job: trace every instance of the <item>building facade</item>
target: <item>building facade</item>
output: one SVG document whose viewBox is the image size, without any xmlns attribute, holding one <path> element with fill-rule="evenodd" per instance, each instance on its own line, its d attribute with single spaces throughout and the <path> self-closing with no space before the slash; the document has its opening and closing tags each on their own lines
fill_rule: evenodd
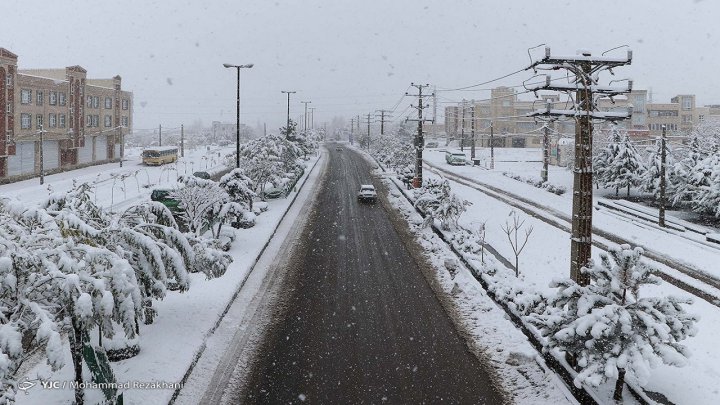
<svg viewBox="0 0 720 405">
<path fill-rule="evenodd" d="M 498 87 L 491 90 L 491 99 L 478 102 L 467 100 L 445 108 L 445 129 L 450 139 L 456 140 L 463 138 L 466 144 L 474 132 L 475 143 L 479 146 L 490 146 L 491 138 L 494 145 L 500 147 L 541 147 L 544 122 L 526 116 L 536 109 L 544 109 L 549 102 L 553 109 L 571 109 L 572 105 L 560 99 L 558 94 L 540 94 L 539 100 L 531 101 L 518 100 L 517 90 L 510 87 Z M 632 106 L 633 113 L 630 120 L 619 122 L 633 138 L 646 139 L 661 135 L 663 125 L 669 131 L 681 134 L 688 133 L 701 122 L 720 118 L 720 108 L 704 107 L 696 107 L 695 95 L 685 94 L 672 97 L 669 103 L 649 103 L 647 90 L 634 90 L 628 94 L 611 98 L 601 98 L 597 100 L 597 108 L 602 111 L 625 111 Z M 574 138 L 575 128 L 575 119 L 566 119 L 547 123 L 553 136 Z"/>
<path fill-rule="evenodd" d="M 120 75 L 109 79 L 88 79 L 86 70 L 79 65 L 56 69 L 18 69 L 18 56 L 0 47 L 0 143 L 0 181 L 10 181 L 39 174 L 41 170 L 50 173 L 117 159 L 122 153 L 122 140 L 126 134 L 132 131 L 132 120 L 133 94 L 122 89 Z"/>
</svg>

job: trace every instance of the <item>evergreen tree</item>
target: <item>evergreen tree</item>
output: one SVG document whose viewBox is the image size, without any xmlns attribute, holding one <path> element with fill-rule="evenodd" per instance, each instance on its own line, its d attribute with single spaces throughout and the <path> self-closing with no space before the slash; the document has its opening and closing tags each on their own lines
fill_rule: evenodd
<svg viewBox="0 0 720 405">
<path fill-rule="evenodd" d="M 682 304 L 689 304 L 691 300 L 668 296 L 658 297 L 641 296 L 641 289 L 644 285 L 660 283 L 660 279 L 651 274 L 653 269 L 640 261 L 643 252 L 641 248 L 631 249 L 629 245 L 622 245 L 601 256 L 601 262 L 582 271 L 590 276 L 591 284 L 582 287 L 570 279 L 552 281 L 551 286 L 558 288 L 557 293 L 548 299 L 545 306 L 539 306 L 536 313 L 528 315 L 528 321 L 536 326 L 545 339 L 545 349 L 558 349 L 575 356 L 580 370 L 574 381 L 576 386 L 586 383 L 596 386 L 612 378 L 617 378 L 614 398 L 620 400 L 626 373 L 642 385 L 646 383 L 651 369 L 662 363 L 680 367 L 685 365 L 690 352 L 678 342 L 695 335 L 698 318 L 685 312 Z"/>
<path fill-rule="evenodd" d="M 448 180 L 445 179 L 441 182 L 432 184 L 428 191 L 422 192 L 416 200 L 415 205 L 421 209 L 426 215 L 423 226 L 429 226 L 436 219 L 440 221 L 442 229 L 449 230 L 457 228 L 457 222 L 460 216 L 467 208 L 471 203 L 458 197 L 452 191 Z"/>
<path fill-rule="evenodd" d="M 606 147 L 606 151 L 599 154 L 596 160 L 597 164 L 596 172 L 598 177 L 598 183 L 606 187 L 615 188 L 617 196 L 620 188 L 627 188 L 627 194 L 629 197 L 630 187 L 640 185 L 645 168 L 640 155 L 626 133 L 620 133 L 618 129 L 614 129 L 610 142 Z"/>
</svg>

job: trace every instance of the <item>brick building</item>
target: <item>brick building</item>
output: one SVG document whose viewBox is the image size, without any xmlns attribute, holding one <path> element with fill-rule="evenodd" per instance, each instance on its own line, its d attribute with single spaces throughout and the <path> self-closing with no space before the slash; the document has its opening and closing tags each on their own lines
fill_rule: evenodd
<svg viewBox="0 0 720 405">
<path fill-rule="evenodd" d="M 40 171 L 40 156 L 43 155 L 43 170 L 50 173 L 118 159 L 121 154 L 121 139 L 132 130 L 133 93 L 122 90 L 120 75 L 109 79 L 87 79 L 87 71 L 79 65 L 56 69 L 18 69 L 17 56 L 6 49 L 0 47 L 0 182 L 12 181 L 37 175 Z"/>
</svg>

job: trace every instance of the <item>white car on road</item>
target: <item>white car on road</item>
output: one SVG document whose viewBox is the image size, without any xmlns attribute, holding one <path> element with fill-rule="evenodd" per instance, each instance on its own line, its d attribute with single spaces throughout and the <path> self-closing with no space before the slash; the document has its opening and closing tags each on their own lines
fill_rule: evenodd
<svg viewBox="0 0 720 405">
<path fill-rule="evenodd" d="M 377 196 L 376 190 L 373 185 L 361 185 L 360 190 L 358 194 L 358 202 L 366 202 L 375 203 Z"/>
</svg>

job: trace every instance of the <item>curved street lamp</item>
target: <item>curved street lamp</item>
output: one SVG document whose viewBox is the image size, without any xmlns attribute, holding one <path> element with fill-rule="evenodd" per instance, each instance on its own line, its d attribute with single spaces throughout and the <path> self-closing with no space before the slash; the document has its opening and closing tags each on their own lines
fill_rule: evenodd
<svg viewBox="0 0 720 405">
<path fill-rule="evenodd" d="M 236 123 L 236 168 L 239 168 L 240 164 L 240 155 L 239 157 L 240 149 L 240 132 L 239 128 L 240 98 L 239 86 L 240 82 L 240 69 L 245 68 L 252 68 L 255 64 L 235 65 L 226 63 L 222 63 L 225 68 L 237 68 L 237 96 L 236 100 L 237 104 Z"/>
</svg>

